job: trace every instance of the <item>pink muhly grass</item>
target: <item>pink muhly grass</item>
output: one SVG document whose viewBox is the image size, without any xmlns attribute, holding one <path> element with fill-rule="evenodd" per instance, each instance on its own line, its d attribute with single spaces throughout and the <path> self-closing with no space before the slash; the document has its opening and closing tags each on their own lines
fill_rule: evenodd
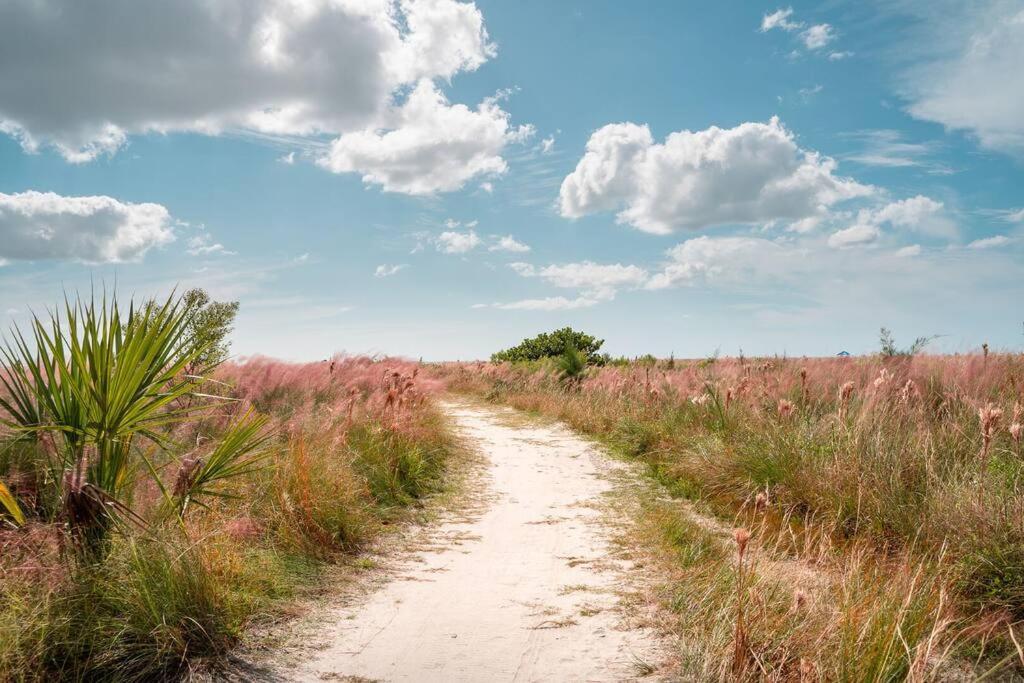
<svg viewBox="0 0 1024 683">
<path fill-rule="evenodd" d="M 777 411 L 780 417 L 784 419 L 788 419 L 796 413 L 796 407 L 790 400 L 782 398 L 778 400 L 777 407 Z"/>
<path fill-rule="evenodd" d="M 844 419 L 852 396 L 854 391 L 855 385 L 853 381 L 847 381 L 840 387 L 839 394 L 839 412 L 838 416 L 840 421 Z"/>
<path fill-rule="evenodd" d="M 979 420 L 981 424 L 982 438 L 983 439 L 981 456 L 983 471 L 986 467 L 993 436 L 1003 416 L 1003 410 L 995 406 L 993 403 L 989 402 L 983 408 L 979 409 Z"/>
</svg>

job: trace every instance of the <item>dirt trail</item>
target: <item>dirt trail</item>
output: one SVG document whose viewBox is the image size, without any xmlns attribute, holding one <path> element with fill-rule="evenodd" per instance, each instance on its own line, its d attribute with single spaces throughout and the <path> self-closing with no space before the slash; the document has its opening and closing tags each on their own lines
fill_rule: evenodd
<svg viewBox="0 0 1024 683">
<path fill-rule="evenodd" d="M 652 632 L 636 627 L 637 617 L 619 599 L 636 576 L 629 561 L 615 558 L 612 529 L 602 501 L 619 466 L 591 444 L 561 426 L 525 424 L 509 410 L 450 402 L 445 407 L 462 436 L 486 457 L 479 509 L 468 518 L 445 522 L 431 532 L 428 542 L 407 551 L 388 580 L 364 597 L 317 617 L 315 637 L 272 677 L 287 680 L 476 681 L 619 681 L 636 679 L 658 660 L 658 640 Z"/>
</svg>

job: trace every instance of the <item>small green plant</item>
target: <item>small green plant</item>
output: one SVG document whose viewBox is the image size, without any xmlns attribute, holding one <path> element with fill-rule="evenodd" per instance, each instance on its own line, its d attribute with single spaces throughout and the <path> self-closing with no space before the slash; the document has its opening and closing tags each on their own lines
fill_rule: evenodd
<svg viewBox="0 0 1024 683">
<path fill-rule="evenodd" d="M 925 347 L 933 341 L 938 338 L 938 334 L 926 337 L 918 337 L 907 349 L 899 349 L 896 345 L 895 341 L 890 330 L 884 327 L 880 328 L 880 354 L 884 357 L 892 358 L 895 357 L 907 357 L 916 355 L 923 351 Z"/>
<path fill-rule="evenodd" d="M 556 360 L 556 366 L 559 372 L 560 379 L 566 384 L 572 386 L 578 386 L 585 374 L 587 366 L 587 360 L 583 353 L 570 344 Z"/>
</svg>

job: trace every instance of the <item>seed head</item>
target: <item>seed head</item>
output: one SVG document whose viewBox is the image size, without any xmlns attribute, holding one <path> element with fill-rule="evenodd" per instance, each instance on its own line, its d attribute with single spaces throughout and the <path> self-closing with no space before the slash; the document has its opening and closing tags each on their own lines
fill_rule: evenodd
<svg viewBox="0 0 1024 683">
<path fill-rule="evenodd" d="M 1021 440 L 1022 434 L 1024 434 L 1024 425 L 1018 422 L 1012 423 L 1009 428 L 1009 432 L 1015 443 L 1019 444 Z"/>
<path fill-rule="evenodd" d="M 998 427 L 1003 415 L 1003 410 L 990 402 L 985 406 L 979 410 L 979 417 L 981 424 L 983 434 L 987 434 L 990 437 L 992 433 Z"/>
<path fill-rule="evenodd" d="M 779 399 L 777 406 L 778 414 L 783 418 L 788 418 L 795 413 L 796 409 L 793 403 L 786 399 Z"/>
<path fill-rule="evenodd" d="M 733 532 L 733 536 L 737 546 L 739 559 L 742 561 L 749 541 L 751 536 L 749 531 L 745 528 L 735 528 Z"/>
</svg>

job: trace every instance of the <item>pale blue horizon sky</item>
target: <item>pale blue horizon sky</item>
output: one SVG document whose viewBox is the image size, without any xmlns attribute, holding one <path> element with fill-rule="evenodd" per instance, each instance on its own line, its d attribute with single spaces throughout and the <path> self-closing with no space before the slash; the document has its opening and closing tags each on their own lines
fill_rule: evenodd
<svg viewBox="0 0 1024 683">
<path fill-rule="evenodd" d="M 73 3 L 69 0 L 0 3 L 0 314 L 17 325 L 70 292 L 104 282 L 124 295 L 150 296 L 196 285 L 242 304 L 232 345 L 235 353 L 315 360 L 339 351 L 444 359 L 482 358 L 529 335 L 570 324 L 603 338 L 611 354 L 699 357 L 715 353 L 826 355 L 875 351 L 879 326 L 890 327 L 900 341 L 937 333 L 936 350 L 1021 349 L 1024 335 L 1024 1 L 938 2 L 887 0 L 789 4 L 732 2 L 699 9 L 678 2 L 294 0 Z"/>
</svg>

